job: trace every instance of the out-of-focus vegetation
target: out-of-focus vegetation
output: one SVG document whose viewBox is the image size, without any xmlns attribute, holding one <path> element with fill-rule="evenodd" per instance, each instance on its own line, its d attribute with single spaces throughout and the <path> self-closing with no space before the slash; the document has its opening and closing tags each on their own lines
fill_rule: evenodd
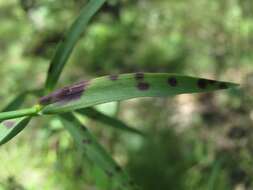
<svg viewBox="0 0 253 190">
<path fill-rule="evenodd" d="M 97 108 L 107 114 L 117 116 L 130 125 L 142 130 L 151 135 L 145 138 L 104 127 L 97 127 L 102 124 L 86 119 L 84 120 L 100 141 L 121 165 L 125 166 L 136 183 L 144 190 L 191 189 L 210 190 L 253 189 L 253 129 L 253 101 L 252 96 L 253 90 L 253 53 L 253 2 L 249 0 L 203 0 L 199 1 L 193 0 L 158 0 L 154 1 L 142 0 L 137 1 L 129 0 L 119 1 L 113 0 L 107 2 L 90 24 L 75 50 L 61 77 L 60 84 L 65 84 L 105 74 L 141 71 L 164 72 L 174 72 L 242 83 L 240 90 L 197 95 L 182 95 L 175 98 L 157 99 L 146 98 L 102 105 Z M 43 87 L 48 66 L 56 47 L 86 1 L 74 0 L 48 1 L 24 0 L 0 0 L 0 64 L 1 84 L 0 95 L 2 108 L 18 93 L 28 89 Z M 31 123 L 27 129 L 11 142 L 0 148 L 0 189 L 6 190 L 19 189 L 84 189 L 106 189 L 111 190 L 112 182 L 97 166 L 85 159 L 59 121 L 49 116 Z M 33 104 L 37 100 L 30 96 L 26 103 Z"/>
</svg>

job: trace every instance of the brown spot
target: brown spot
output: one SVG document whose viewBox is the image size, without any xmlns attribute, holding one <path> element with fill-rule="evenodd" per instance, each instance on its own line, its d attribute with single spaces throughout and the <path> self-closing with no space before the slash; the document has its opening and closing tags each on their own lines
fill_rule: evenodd
<svg viewBox="0 0 253 190">
<path fill-rule="evenodd" d="M 81 81 L 81 82 L 68 86 L 62 88 L 58 90 L 57 90 L 50 94 L 39 99 L 40 104 L 45 105 L 57 102 L 67 102 L 78 99 L 80 98 L 85 90 L 85 88 L 89 85 L 89 81 Z"/>
<path fill-rule="evenodd" d="M 139 82 L 137 86 L 139 90 L 144 91 L 149 89 L 150 87 L 150 85 L 148 83 L 144 82 Z"/>
<path fill-rule="evenodd" d="M 228 87 L 229 86 L 225 83 L 220 83 L 219 86 L 220 89 L 227 89 Z"/>
<path fill-rule="evenodd" d="M 198 87 L 202 89 L 205 89 L 206 88 L 208 84 L 208 80 L 204 79 L 199 79 L 197 83 Z"/>
<path fill-rule="evenodd" d="M 168 84 L 173 87 L 176 87 L 178 83 L 176 78 L 175 77 L 172 77 L 168 78 Z"/>
<path fill-rule="evenodd" d="M 118 79 L 118 75 L 117 75 L 113 74 L 115 75 L 110 75 L 109 78 L 110 80 L 115 81 Z"/>
<path fill-rule="evenodd" d="M 139 72 L 135 73 L 135 79 L 138 80 L 143 80 L 144 78 L 144 73 L 142 72 Z"/>
<path fill-rule="evenodd" d="M 10 120 L 6 120 L 8 121 L 4 121 L 3 124 L 6 128 L 10 129 L 11 128 L 15 125 L 15 122 Z"/>
<path fill-rule="evenodd" d="M 52 98 L 49 94 L 48 96 L 44 96 L 39 99 L 39 103 L 42 105 L 47 105 L 51 103 L 52 102 Z"/>
</svg>

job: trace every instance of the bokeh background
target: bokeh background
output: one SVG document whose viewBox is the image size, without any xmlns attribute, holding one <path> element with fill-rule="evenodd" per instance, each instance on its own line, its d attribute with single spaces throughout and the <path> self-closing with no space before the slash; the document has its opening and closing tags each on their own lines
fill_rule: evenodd
<svg viewBox="0 0 253 190">
<path fill-rule="evenodd" d="M 96 108 L 107 114 L 120 118 L 129 125 L 137 128 L 149 134 L 148 138 L 113 129 L 94 121 L 84 118 L 87 125 L 113 157 L 129 172 L 135 182 L 144 190 L 166 190 L 170 189 L 185 190 L 248 190 L 253 189 L 253 55 L 253 0 L 112 0 L 106 3 L 90 24 L 74 51 L 60 78 L 59 87 L 81 80 L 108 74 L 142 71 L 149 72 L 170 72 L 236 82 L 241 84 L 239 89 L 194 95 L 182 95 L 170 98 L 142 98 L 101 105 Z M 2 108 L 18 94 L 26 89 L 37 89 L 43 87 L 49 63 L 60 40 L 87 1 L 83 0 L 0 0 L 0 74 L 1 78 L 0 99 L 0 108 Z M 34 119 L 25 130 L 10 142 L 0 148 L 0 190 L 110 190 L 112 182 L 98 167 L 84 157 L 75 145 L 69 134 L 65 131 L 58 119 L 52 116 Z M 31 95 L 24 106 L 33 105 L 37 100 Z"/>
</svg>

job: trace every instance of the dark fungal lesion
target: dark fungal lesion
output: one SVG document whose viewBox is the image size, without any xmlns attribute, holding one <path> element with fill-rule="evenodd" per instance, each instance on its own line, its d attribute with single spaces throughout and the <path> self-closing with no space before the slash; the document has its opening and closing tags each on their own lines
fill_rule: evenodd
<svg viewBox="0 0 253 190">
<path fill-rule="evenodd" d="M 13 127 L 15 124 L 15 122 L 10 120 L 5 120 L 7 121 L 3 121 L 3 125 L 7 128 L 9 129 Z"/>
<path fill-rule="evenodd" d="M 214 80 L 204 79 L 199 79 L 197 82 L 197 84 L 198 88 L 202 89 L 206 89 L 209 85 L 214 86 L 214 85 L 217 86 L 218 84 L 218 88 L 221 89 L 227 89 L 228 87 L 228 85 L 224 82 L 219 82 Z"/>
<path fill-rule="evenodd" d="M 169 77 L 168 80 L 168 84 L 173 87 L 176 87 L 178 85 L 178 81 L 177 81 L 176 77 Z"/>
<path fill-rule="evenodd" d="M 89 81 L 82 81 L 78 83 L 76 83 L 76 84 L 64 87 L 46 96 L 41 97 L 39 101 L 40 104 L 43 105 L 47 105 L 52 103 L 61 102 L 67 102 L 78 99 L 81 97 L 84 92 L 86 88 L 89 84 Z"/>
<path fill-rule="evenodd" d="M 137 82 L 137 86 L 138 90 L 143 91 L 145 91 L 149 89 L 150 88 L 150 84 L 149 83 L 144 81 L 145 75 L 143 72 L 138 72 L 134 74 L 134 77 Z"/>
<path fill-rule="evenodd" d="M 150 84 L 146 82 L 139 82 L 137 85 L 138 89 L 142 91 L 145 91 L 149 89 L 150 88 Z"/>
</svg>

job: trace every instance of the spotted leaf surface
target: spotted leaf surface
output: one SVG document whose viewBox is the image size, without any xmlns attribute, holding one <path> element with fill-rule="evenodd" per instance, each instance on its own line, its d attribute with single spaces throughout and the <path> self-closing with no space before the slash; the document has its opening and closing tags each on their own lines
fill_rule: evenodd
<svg viewBox="0 0 253 190">
<path fill-rule="evenodd" d="M 7 142 L 17 135 L 20 132 L 25 128 L 30 120 L 30 117 L 24 117 L 20 118 L 14 119 L 2 121 L 0 124 L 0 145 L 1 145 Z"/>
<path fill-rule="evenodd" d="M 232 83 L 206 79 L 173 74 L 159 73 L 136 73 L 132 74 L 126 74 L 101 77 L 89 81 L 85 81 L 69 86 L 63 88 L 51 94 L 40 99 L 40 104 L 44 106 L 41 112 L 44 114 L 51 114 L 70 111 L 83 108 L 88 107 L 107 102 L 124 100 L 139 97 L 164 97 L 187 93 L 194 93 L 209 92 L 217 90 L 226 89 L 237 86 L 237 84 Z"/>
</svg>

